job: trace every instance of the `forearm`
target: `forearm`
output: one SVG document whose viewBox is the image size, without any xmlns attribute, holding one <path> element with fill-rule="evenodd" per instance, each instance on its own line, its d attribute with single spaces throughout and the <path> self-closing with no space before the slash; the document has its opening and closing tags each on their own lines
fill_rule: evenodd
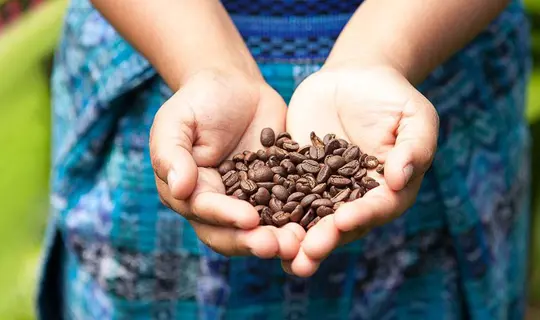
<svg viewBox="0 0 540 320">
<path fill-rule="evenodd" d="M 219 0 L 155 0 L 151 1 L 129 0 L 92 0 L 93 4 L 121 35 L 148 59 L 173 90 L 177 90 L 189 76 L 202 70 L 211 69 L 226 72 L 240 73 L 257 79 L 261 78 L 256 64 L 231 20 Z"/>
<path fill-rule="evenodd" d="M 503 11 L 510 1 L 506 0 L 461 0 L 443 1 L 421 0 L 366 0 L 358 9 L 340 35 L 327 61 L 328 65 L 333 65 L 349 63 L 355 64 L 389 64 L 400 71 L 413 83 L 419 83 L 435 68 L 464 46 L 486 27 L 489 23 Z"/>
</svg>

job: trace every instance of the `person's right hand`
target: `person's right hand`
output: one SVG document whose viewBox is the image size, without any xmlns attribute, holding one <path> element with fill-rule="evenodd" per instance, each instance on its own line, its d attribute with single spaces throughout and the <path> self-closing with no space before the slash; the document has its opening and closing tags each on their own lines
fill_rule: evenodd
<svg viewBox="0 0 540 320">
<path fill-rule="evenodd" d="M 286 104 L 278 93 L 261 80 L 255 80 L 242 76 L 211 72 L 203 72 L 192 76 L 160 109 L 155 117 L 150 136 L 150 150 L 159 196 L 163 203 L 189 220 L 200 240 L 216 252 L 228 256 L 241 256 L 252 255 L 262 258 L 278 257 L 284 260 L 289 260 L 296 256 L 305 233 L 299 225 L 291 224 L 279 229 L 268 226 L 259 227 L 259 216 L 251 204 L 225 195 L 225 188 L 216 167 L 224 160 L 239 152 L 261 149 L 260 133 L 263 128 L 270 127 L 277 133 L 285 130 Z"/>
</svg>

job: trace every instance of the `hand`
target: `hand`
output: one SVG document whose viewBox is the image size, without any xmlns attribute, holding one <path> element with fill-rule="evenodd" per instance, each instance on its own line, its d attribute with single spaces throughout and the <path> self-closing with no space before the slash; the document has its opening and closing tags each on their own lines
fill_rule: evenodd
<svg viewBox="0 0 540 320">
<path fill-rule="evenodd" d="M 338 246 L 358 239 L 371 229 L 386 223 L 399 216 L 414 203 L 424 174 L 431 164 L 435 151 L 438 132 L 438 116 L 430 102 L 421 94 L 395 69 L 384 67 L 345 67 L 325 68 L 309 77 L 298 87 L 291 100 L 287 117 L 287 131 L 301 144 L 308 144 L 311 130 L 321 137 L 328 133 L 333 133 L 359 146 L 363 152 L 375 156 L 385 164 L 384 177 L 376 173 L 371 174 L 382 184 L 356 201 L 342 205 L 333 215 L 327 216 L 307 232 L 298 254 L 292 261 L 284 262 L 283 266 L 286 271 L 301 276 L 310 276 L 316 271 L 321 261 L 326 257 Z"/>
<path fill-rule="evenodd" d="M 150 151 L 159 196 L 163 203 L 189 220 L 200 240 L 215 251 L 226 256 L 254 255 L 263 258 L 279 257 L 291 260 L 297 253 L 305 232 L 301 227 L 292 224 L 280 229 L 268 226 L 258 227 L 259 215 L 249 203 L 227 196 L 220 175 L 215 168 L 225 159 L 245 150 L 257 150 L 261 148 L 260 133 L 264 127 L 270 127 L 279 132 L 283 131 L 286 113 L 285 103 L 277 93 L 262 81 L 249 79 L 245 77 L 214 72 L 202 72 L 191 77 L 180 90 L 163 105 L 156 115 L 150 135 Z"/>
</svg>

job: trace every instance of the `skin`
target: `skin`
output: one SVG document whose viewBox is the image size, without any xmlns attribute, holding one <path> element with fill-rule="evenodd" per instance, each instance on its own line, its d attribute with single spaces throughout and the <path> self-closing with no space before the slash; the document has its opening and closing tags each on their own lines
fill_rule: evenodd
<svg viewBox="0 0 540 320">
<path fill-rule="evenodd" d="M 176 93 L 158 112 L 152 128 L 150 146 L 157 187 L 163 203 L 189 220 L 201 240 L 217 252 L 229 256 L 254 255 L 263 258 L 281 257 L 285 271 L 303 277 L 312 275 L 324 259 L 338 246 L 358 239 L 371 229 L 398 217 L 413 204 L 424 174 L 431 164 L 436 148 L 438 118 L 434 107 L 412 86 L 421 82 L 431 71 L 470 41 L 507 6 L 509 0 L 456 0 L 452 1 L 402 0 L 368 0 L 361 5 L 342 32 L 323 68 L 306 79 L 294 93 L 288 111 L 280 96 L 266 84 L 241 37 L 218 0 L 195 0 L 123 1 L 92 0 L 94 4 L 119 32 L 148 59 Z M 332 132 L 349 140 L 386 162 L 384 177 L 376 177 L 382 184 L 365 197 L 342 206 L 335 215 L 324 218 L 306 234 L 300 227 L 290 224 L 283 228 L 257 227 L 258 215 L 248 204 L 225 196 L 223 185 L 216 171 L 208 168 L 216 165 L 237 151 L 260 149 L 259 134 L 261 129 L 268 126 L 277 131 L 287 130 L 300 142 L 305 142 L 312 130 L 321 135 Z"/>
</svg>

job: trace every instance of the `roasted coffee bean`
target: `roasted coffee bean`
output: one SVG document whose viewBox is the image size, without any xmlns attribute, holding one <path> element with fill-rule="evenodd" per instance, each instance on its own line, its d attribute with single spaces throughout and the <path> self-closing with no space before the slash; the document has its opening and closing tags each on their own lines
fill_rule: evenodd
<svg viewBox="0 0 540 320">
<path fill-rule="evenodd" d="M 360 164 L 358 160 L 354 160 L 350 162 L 349 162 L 337 170 L 337 173 L 343 176 L 349 177 L 354 175 L 355 173 L 359 171 L 360 167 Z"/>
<path fill-rule="evenodd" d="M 360 198 L 362 195 L 361 189 L 357 188 L 359 189 L 353 189 L 349 196 L 349 201 L 353 201 Z"/>
<path fill-rule="evenodd" d="M 329 184 L 338 188 L 342 188 L 347 186 L 351 184 L 351 179 L 337 175 L 332 175 L 328 180 L 328 184 Z"/>
<path fill-rule="evenodd" d="M 272 171 L 270 167 L 266 166 L 262 166 L 254 170 L 253 168 L 253 172 L 251 177 L 249 171 L 248 173 L 248 177 L 252 180 L 256 182 L 268 182 L 272 181 L 274 173 Z"/>
<path fill-rule="evenodd" d="M 287 159 L 283 159 L 285 160 L 281 161 L 280 166 L 284 168 L 286 170 L 286 174 L 293 174 L 297 172 L 296 167 L 294 163 L 291 160 Z"/>
<path fill-rule="evenodd" d="M 337 139 L 338 143 L 339 141 L 340 147 L 341 148 L 348 148 L 349 144 L 346 140 L 342 139 Z"/>
<path fill-rule="evenodd" d="M 223 176 L 224 175 L 228 172 L 234 170 L 235 170 L 235 163 L 231 160 L 224 160 L 226 161 L 222 162 L 218 168 L 218 170 L 219 174 Z"/>
<path fill-rule="evenodd" d="M 291 135 L 287 132 L 282 132 L 278 134 L 276 140 L 278 139 L 285 138 L 291 139 Z"/>
<path fill-rule="evenodd" d="M 272 217 L 272 213 L 270 209 L 267 207 L 261 211 L 261 216 L 263 220 L 266 225 L 273 225 Z"/>
<path fill-rule="evenodd" d="M 345 203 L 344 201 L 340 201 L 342 202 L 338 202 L 334 204 L 333 209 L 334 211 L 338 211 L 337 210 L 341 205 Z"/>
<path fill-rule="evenodd" d="M 310 207 L 313 201 L 314 201 L 321 197 L 319 195 L 319 197 L 315 194 L 308 194 L 300 201 L 300 205 L 306 208 Z"/>
<path fill-rule="evenodd" d="M 283 206 L 283 202 L 280 200 L 276 198 L 271 198 L 269 202 L 269 208 L 273 211 L 271 212 L 276 212 L 281 211 Z"/>
<path fill-rule="evenodd" d="M 277 185 L 273 187 L 271 191 L 273 196 L 282 201 L 286 201 L 289 195 L 288 191 L 287 190 L 284 186 L 280 185 Z"/>
<path fill-rule="evenodd" d="M 337 155 L 333 155 L 333 156 L 328 157 L 326 161 L 326 165 L 327 165 L 333 170 L 337 170 L 347 163 L 346 162 L 343 157 Z"/>
<path fill-rule="evenodd" d="M 323 192 L 322 198 L 327 199 L 331 199 L 332 197 L 328 191 L 324 191 L 326 192 Z"/>
<path fill-rule="evenodd" d="M 295 182 L 288 179 L 285 179 L 281 185 L 282 185 L 286 188 L 288 189 L 291 185 L 295 184 Z"/>
<path fill-rule="evenodd" d="M 288 202 L 283 205 L 282 210 L 289 213 L 293 211 L 299 204 L 299 202 L 290 201 L 292 202 Z"/>
<path fill-rule="evenodd" d="M 271 198 L 271 194 L 270 193 L 267 189 L 259 187 L 257 191 L 253 196 L 253 197 L 257 204 L 262 205 L 268 205 L 269 202 Z"/>
<path fill-rule="evenodd" d="M 331 186 L 328 191 L 329 191 L 330 196 L 333 197 L 340 191 L 342 191 L 334 186 Z"/>
<path fill-rule="evenodd" d="M 306 228 L 308 230 L 310 229 L 320 221 L 321 217 L 318 216 L 310 222 Z"/>
<path fill-rule="evenodd" d="M 314 133 L 316 132 L 311 132 L 310 135 L 310 139 L 312 143 L 312 145 L 319 148 L 320 147 L 324 148 L 324 142 Z"/>
<path fill-rule="evenodd" d="M 263 209 L 267 207 L 264 205 L 257 205 L 253 208 L 257 211 L 258 214 L 259 212 L 259 216 L 261 214 Z"/>
<path fill-rule="evenodd" d="M 267 165 L 270 167 L 272 167 L 279 166 L 280 162 L 280 161 L 277 156 L 270 156 L 267 161 Z"/>
<path fill-rule="evenodd" d="M 232 195 L 236 190 L 240 189 L 240 181 L 237 181 L 235 184 L 230 187 L 226 189 L 226 195 Z"/>
<path fill-rule="evenodd" d="M 346 150 L 346 148 L 339 148 L 335 150 L 334 149 L 333 155 L 338 155 L 342 156 Z"/>
<path fill-rule="evenodd" d="M 229 187 L 235 184 L 239 180 L 238 178 L 238 174 L 234 171 L 230 171 L 223 175 L 222 180 L 226 187 Z"/>
<path fill-rule="evenodd" d="M 324 144 L 328 144 L 328 142 L 336 138 L 336 135 L 331 133 L 324 135 L 323 142 Z"/>
<path fill-rule="evenodd" d="M 311 188 L 307 185 L 306 184 L 302 184 L 296 183 L 295 187 L 297 192 L 301 192 L 307 194 L 311 193 L 312 188 Z"/>
<path fill-rule="evenodd" d="M 239 172 L 238 173 L 238 177 L 240 181 L 245 180 L 249 179 L 248 178 L 248 175 L 246 171 L 241 171 Z"/>
<path fill-rule="evenodd" d="M 350 195 L 351 191 L 349 188 L 347 188 L 340 191 L 334 196 L 332 197 L 331 201 L 334 203 L 345 201 L 347 200 Z"/>
<path fill-rule="evenodd" d="M 334 211 L 332 208 L 332 207 L 323 206 L 316 208 L 316 214 L 321 218 L 334 213 Z"/>
<path fill-rule="evenodd" d="M 326 183 L 321 183 L 317 185 L 312 189 L 312 193 L 317 194 L 322 194 L 326 189 Z"/>
<path fill-rule="evenodd" d="M 241 200 L 247 201 L 249 199 L 249 195 L 245 193 L 240 189 L 237 189 L 232 195 L 232 196 L 237 198 Z"/>
<path fill-rule="evenodd" d="M 247 179 L 248 180 L 243 180 L 240 182 L 240 186 L 243 192 L 244 191 L 246 194 L 250 195 L 254 193 L 258 190 L 258 186 L 257 185 L 254 181 Z"/>
<path fill-rule="evenodd" d="M 367 174 L 367 170 L 364 168 L 360 168 L 358 172 L 353 175 L 354 179 L 358 181 L 362 179 Z"/>
<path fill-rule="evenodd" d="M 317 184 L 317 182 L 315 178 L 312 174 L 307 173 L 302 177 L 307 180 L 307 185 L 311 188 L 315 188 Z"/>
<path fill-rule="evenodd" d="M 310 145 L 307 145 L 300 147 L 298 151 L 296 151 L 302 155 L 306 156 L 306 153 L 308 153 L 310 149 L 311 146 Z"/>
<path fill-rule="evenodd" d="M 368 190 L 370 190 L 380 185 L 379 183 L 372 178 L 368 176 L 367 176 L 363 178 L 362 179 L 361 181 L 363 186 Z"/>
<path fill-rule="evenodd" d="M 301 192 L 297 192 L 290 194 L 291 195 L 287 198 L 287 202 L 298 202 L 302 200 L 305 196 L 305 194 Z"/>
<path fill-rule="evenodd" d="M 275 133 L 273 129 L 271 128 L 264 128 L 261 132 L 260 140 L 261 144 L 265 147 L 270 147 L 274 144 L 275 140 Z"/>
<path fill-rule="evenodd" d="M 304 228 L 308 228 L 306 227 L 317 217 L 316 213 L 314 209 L 309 209 L 305 214 L 300 221 L 300 225 Z"/>
<path fill-rule="evenodd" d="M 245 163 L 241 162 L 237 162 L 235 166 L 238 171 L 248 171 L 249 168 L 248 167 Z"/>
<path fill-rule="evenodd" d="M 284 159 L 288 156 L 288 152 L 285 150 L 281 148 L 275 147 L 276 149 L 276 156 L 280 161 Z"/>
<path fill-rule="evenodd" d="M 326 155 L 332 154 L 336 149 L 340 148 L 340 142 L 336 139 L 334 139 L 330 141 L 325 145 L 325 149 L 324 150 Z"/>
<path fill-rule="evenodd" d="M 296 141 L 290 140 L 286 140 L 285 142 L 284 140 L 283 147 L 281 147 L 287 151 L 292 152 L 293 152 L 298 150 L 300 146 L 299 145 Z"/>
<path fill-rule="evenodd" d="M 300 177 L 299 175 L 295 174 L 290 174 L 289 176 L 288 174 L 288 179 L 289 179 L 293 181 L 297 181 Z"/>
<path fill-rule="evenodd" d="M 365 153 L 361 155 L 359 159 L 359 161 L 362 167 L 366 167 L 365 159 L 368 157 L 368 154 L 365 154 Z"/>
<path fill-rule="evenodd" d="M 273 181 L 276 184 L 283 185 L 286 180 L 286 178 L 278 174 L 274 174 Z"/>
<path fill-rule="evenodd" d="M 305 160 L 307 160 L 307 157 L 304 155 L 298 152 L 292 152 L 290 153 L 289 154 L 289 158 L 294 164 L 298 164 L 304 161 Z"/>
<path fill-rule="evenodd" d="M 290 220 L 290 214 L 282 211 L 281 211 L 273 214 L 272 217 L 273 224 L 277 227 L 281 227 L 288 223 Z"/>
<path fill-rule="evenodd" d="M 354 160 L 358 160 L 360 156 L 360 151 L 359 147 L 354 145 L 350 145 L 345 151 L 343 154 L 343 158 L 344 158 L 346 162 L 350 162 Z"/>
<path fill-rule="evenodd" d="M 258 159 L 262 161 L 266 161 L 268 158 L 266 152 L 266 150 L 261 149 L 257 151 L 257 155 Z"/>
<path fill-rule="evenodd" d="M 328 165 L 324 165 L 318 173 L 316 179 L 317 182 L 320 183 L 326 182 L 331 175 L 332 171 L 332 170 Z"/>
<path fill-rule="evenodd" d="M 304 214 L 304 210 L 302 206 L 301 205 L 297 205 L 291 213 L 290 216 L 290 221 L 295 222 L 297 222 L 296 223 L 300 221 Z"/>
<path fill-rule="evenodd" d="M 283 144 L 288 140 L 290 140 L 290 138 L 286 137 L 282 137 L 278 139 L 277 139 L 275 143 L 275 147 L 276 146 L 280 148 L 283 148 Z"/>
<path fill-rule="evenodd" d="M 305 160 L 301 165 L 303 170 L 307 173 L 317 173 L 320 171 L 320 167 L 318 162 L 314 160 Z"/>
<path fill-rule="evenodd" d="M 309 158 L 313 160 L 320 161 L 325 158 L 325 151 L 323 147 L 319 147 L 311 146 L 309 150 Z"/>
<path fill-rule="evenodd" d="M 376 172 L 380 174 L 384 174 L 384 166 L 385 165 L 379 164 L 376 169 Z"/>
<path fill-rule="evenodd" d="M 306 173 L 305 172 L 302 166 L 302 163 L 301 163 L 297 165 L 296 166 L 296 170 L 298 175 L 302 175 Z"/>
<path fill-rule="evenodd" d="M 287 171 L 284 167 L 280 166 L 275 166 L 277 167 L 272 167 L 271 169 L 274 174 L 277 174 L 282 177 L 287 177 Z M 275 183 L 275 180 L 274 181 Z"/>
<path fill-rule="evenodd" d="M 262 166 L 265 166 L 265 162 L 259 159 L 256 159 L 248 165 L 248 168 L 251 169 L 256 169 Z"/>
<path fill-rule="evenodd" d="M 244 155 L 244 161 L 248 163 L 249 163 L 257 159 L 258 158 L 256 153 L 254 152 L 249 152 Z"/>
<path fill-rule="evenodd" d="M 235 162 L 239 162 L 244 161 L 244 155 L 241 153 L 237 153 L 239 154 L 234 155 L 232 159 Z"/>
<path fill-rule="evenodd" d="M 257 186 L 260 187 L 267 189 L 269 192 L 276 184 L 272 182 L 257 182 Z"/>
<path fill-rule="evenodd" d="M 287 190 L 289 194 L 291 194 L 295 192 L 296 192 L 296 187 L 294 183 L 291 183 L 290 186 L 287 187 Z"/>
<path fill-rule="evenodd" d="M 369 169 L 376 169 L 379 164 L 378 160 L 376 157 L 372 156 L 367 156 L 364 161 L 365 163 L 365 167 Z"/>
<path fill-rule="evenodd" d="M 311 207 L 315 209 L 321 206 L 323 206 L 332 207 L 334 203 L 329 199 L 327 199 L 321 198 L 323 199 L 318 199 L 314 200 L 311 204 Z"/>
</svg>

